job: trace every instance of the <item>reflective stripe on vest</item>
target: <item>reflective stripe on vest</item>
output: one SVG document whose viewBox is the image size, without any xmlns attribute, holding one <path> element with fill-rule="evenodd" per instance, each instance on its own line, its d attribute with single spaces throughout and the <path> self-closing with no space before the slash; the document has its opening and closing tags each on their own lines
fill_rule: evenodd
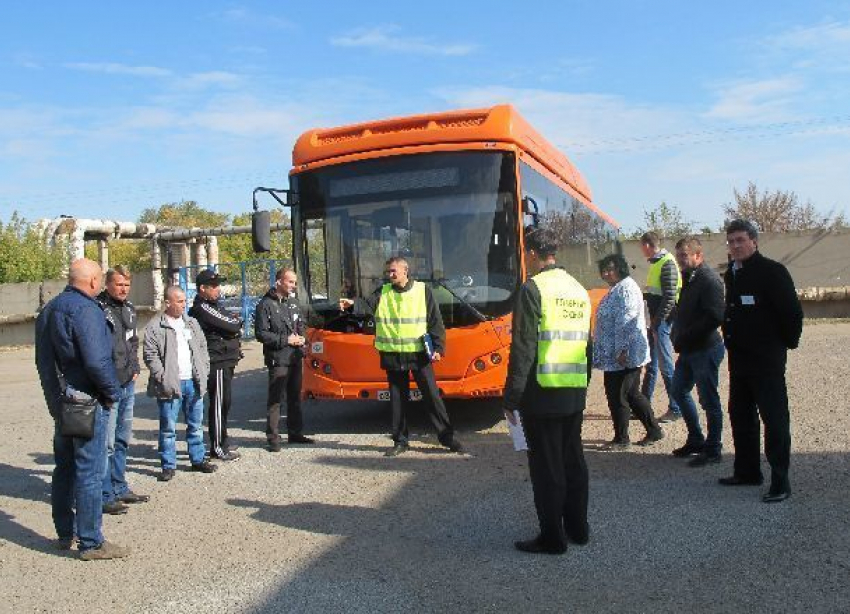
<svg viewBox="0 0 850 614">
<path fill-rule="evenodd" d="M 398 292 L 392 289 L 392 284 L 385 284 L 382 288 L 380 301 L 375 316 L 376 329 L 375 344 L 376 349 L 381 352 L 421 352 L 425 350 L 422 338 L 427 331 L 427 308 L 425 294 L 425 284 L 421 282 L 413 282 L 411 289 L 405 292 Z"/>
<path fill-rule="evenodd" d="M 537 357 L 538 361 L 536 378 L 542 388 L 578 388 L 587 387 L 587 348 L 591 309 L 590 298 L 585 288 L 564 270 L 555 268 L 540 273 L 532 278 L 541 293 L 541 318 L 538 328 Z"/>
<path fill-rule="evenodd" d="M 645 292 L 652 295 L 663 296 L 663 291 L 661 285 L 661 281 L 662 269 L 667 261 L 671 261 L 676 269 L 677 276 L 676 299 L 678 303 L 680 291 L 682 286 L 682 277 L 678 266 L 674 258 L 670 253 L 666 254 L 650 265 L 647 276 L 647 280 Z"/>
</svg>

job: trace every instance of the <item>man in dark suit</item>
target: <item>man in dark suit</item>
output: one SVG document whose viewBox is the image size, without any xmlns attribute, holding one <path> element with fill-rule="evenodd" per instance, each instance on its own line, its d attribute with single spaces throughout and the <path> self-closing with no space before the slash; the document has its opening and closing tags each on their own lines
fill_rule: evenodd
<svg viewBox="0 0 850 614">
<path fill-rule="evenodd" d="M 765 257 L 758 252 L 758 231 L 750 221 L 734 220 L 726 227 L 727 241 L 731 262 L 725 274 L 726 306 L 723 327 L 724 342 L 728 351 L 730 380 L 729 412 L 735 451 L 734 474 L 719 480 L 725 486 L 760 485 L 763 481 L 760 465 L 760 437 L 759 416 L 764 424 L 765 436 L 765 452 L 771 468 L 771 485 L 763 500 L 768 503 L 784 501 L 791 495 L 789 476 L 791 435 L 788 401 L 785 377 L 787 350 L 797 348 L 802 332 L 803 313 L 791 276 L 784 265 Z"/>
</svg>

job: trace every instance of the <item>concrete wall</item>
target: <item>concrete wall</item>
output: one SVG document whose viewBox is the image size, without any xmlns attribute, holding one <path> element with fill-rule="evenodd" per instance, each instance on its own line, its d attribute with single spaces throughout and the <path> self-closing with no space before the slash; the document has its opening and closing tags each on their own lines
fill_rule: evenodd
<svg viewBox="0 0 850 614">
<path fill-rule="evenodd" d="M 850 318 L 850 231 L 837 231 L 764 234 L 759 237 L 759 248 L 762 253 L 785 264 L 791 273 L 801 298 L 806 318 Z M 33 324 L 38 308 L 65 287 L 65 281 L 48 281 L 39 283 L 6 284 L 0 285 L 0 346 L 28 344 L 33 342 Z M 152 271 L 141 271 L 134 274 L 130 298 L 139 309 L 140 321 L 145 317 L 145 324 L 152 313 L 154 287 Z M 728 261 L 724 234 L 700 235 L 708 262 L 719 272 L 725 270 Z M 646 278 L 647 264 L 640 250 L 638 241 L 623 241 L 624 255 L 633 267 L 633 276 L 642 286 Z M 672 252 L 676 239 L 670 239 L 664 246 Z M 587 261 L 587 265 L 591 270 L 594 263 Z M 586 271 L 590 276 L 594 271 Z"/>
<path fill-rule="evenodd" d="M 51 280 L 42 282 L 30 282 L 14 284 L 0 284 L 0 346 L 28 345 L 34 343 L 34 322 L 41 307 L 65 288 L 67 284 L 64 280 Z M 140 329 L 144 326 L 153 314 L 153 271 L 142 271 L 133 274 L 130 299 L 138 308 Z"/>
</svg>

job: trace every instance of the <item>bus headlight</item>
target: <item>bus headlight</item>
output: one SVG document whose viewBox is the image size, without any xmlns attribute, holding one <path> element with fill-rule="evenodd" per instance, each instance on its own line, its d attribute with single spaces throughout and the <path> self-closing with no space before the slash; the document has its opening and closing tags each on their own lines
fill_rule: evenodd
<svg viewBox="0 0 850 614">
<path fill-rule="evenodd" d="M 502 356 L 498 353 L 494 353 L 490 355 L 490 360 L 493 365 L 497 365 L 501 363 L 502 361 Z"/>
</svg>

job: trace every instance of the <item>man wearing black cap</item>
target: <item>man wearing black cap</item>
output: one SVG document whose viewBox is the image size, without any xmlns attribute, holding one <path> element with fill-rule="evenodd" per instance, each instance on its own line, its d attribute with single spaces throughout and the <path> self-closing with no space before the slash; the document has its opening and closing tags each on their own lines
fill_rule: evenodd
<svg viewBox="0 0 850 614">
<path fill-rule="evenodd" d="M 210 443 L 210 457 L 225 461 L 237 460 L 240 456 L 228 442 L 227 421 L 231 403 L 231 384 L 235 368 L 242 355 L 241 344 L 242 318 L 229 316 L 219 305 L 220 283 L 226 280 L 211 269 L 204 269 L 196 277 L 197 294 L 189 315 L 198 321 L 206 337 L 210 361 L 210 372 L 208 382 L 209 399 L 208 428 Z"/>
</svg>

